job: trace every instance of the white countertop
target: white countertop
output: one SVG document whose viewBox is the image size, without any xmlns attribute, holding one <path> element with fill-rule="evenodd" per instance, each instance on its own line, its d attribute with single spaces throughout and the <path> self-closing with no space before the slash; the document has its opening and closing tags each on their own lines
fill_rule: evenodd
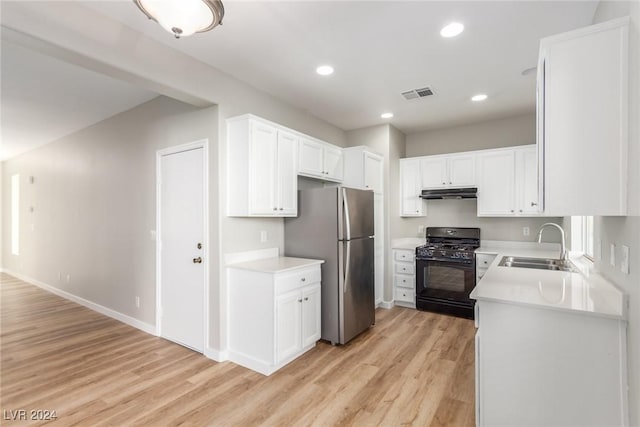
<svg viewBox="0 0 640 427">
<path fill-rule="evenodd" d="M 272 257 L 268 258 L 265 258 L 230 264 L 228 264 L 227 267 L 274 274 L 300 269 L 324 263 L 324 260 L 289 257 Z"/>
<path fill-rule="evenodd" d="M 391 244 L 392 249 L 408 249 L 415 250 L 416 247 L 421 246 L 425 244 L 425 238 L 400 238 L 396 239 L 392 239 L 392 246 Z"/>
<path fill-rule="evenodd" d="M 617 288 L 598 274 L 591 273 L 585 268 L 578 265 L 582 273 L 541 270 L 498 266 L 503 256 L 514 256 L 540 258 L 559 258 L 558 249 L 537 249 L 530 247 L 499 247 L 493 246 L 489 248 L 479 248 L 476 252 L 493 253 L 497 256 L 471 294 L 472 299 L 507 303 L 593 315 L 626 320 L 626 296 Z M 579 264 L 578 258 L 572 258 L 575 264 Z"/>
</svg>

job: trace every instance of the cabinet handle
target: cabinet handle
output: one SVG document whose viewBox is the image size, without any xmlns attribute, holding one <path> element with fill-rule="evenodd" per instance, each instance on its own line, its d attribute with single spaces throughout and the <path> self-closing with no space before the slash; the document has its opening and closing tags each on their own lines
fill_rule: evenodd
<svg viewBox="0 0 640 427">
<path fill-rule="evenodd" d="M 523 211 L 524 210 L 520 209 L 519 212 L 522 213 Z"/>
<path fill-rule="evenodd" d="M 538 204 L 539 203 L 531 202 L 531 207 L 537 206 Z"/>
<path fill-rule="evenodd" d="M 446 185 L 446 182 L 442 182 L 442 185 Z"/>
<path fill-rule="evenodd" d="M 511 209 L 510 212 L 513 213 L 514 211 L 515 210 Z"/>
<path fill-rule="evenodd" d="M 301 281 L 304 282 L 306 281 L 306 278 L 302 277 L 304 278 L 301 278 Z"/>
<path fill-rule="evenodd" d="M 298 299 L 298 302 L 301 303 L 302 303 L 302 299 Z"/>
<path fill-rule="evenodd" d="M 275 211 L 277 211 L 277 208 L 275 207 L 272 209 Z"/>
<path fill-rule="evenodd" d="M 305 297 L 304 300 L 307 301 L 310 299 L 307 297 Z"/>
<path fill-rule="evenodd" d="M 416 213 L 419 213 L 419 210 L 416 210 Z"/>
<path fill-rule="evenodd" d="M 282 207 L 278 209 L 281 211 L 284 209 Z"/>
<path fill-rule="evenodd" d="M 452 185 L 452 182 L 449 182 L 450 185 Z"/>
</svg>

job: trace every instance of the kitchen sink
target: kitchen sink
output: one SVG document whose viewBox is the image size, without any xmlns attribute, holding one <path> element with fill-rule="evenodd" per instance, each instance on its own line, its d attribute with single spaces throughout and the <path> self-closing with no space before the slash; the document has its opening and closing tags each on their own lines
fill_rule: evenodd
<svg viewBox="0 0 640 427">
<path fill-rule="evenodd" d="M 498 266 L 536 269 L 557 271 L 578 272 L 569 261 L 564 261 L 557 259 L 552 259 L 530 258 L 520 257 L 506 256 L 499 262 Z"/>
</svg>

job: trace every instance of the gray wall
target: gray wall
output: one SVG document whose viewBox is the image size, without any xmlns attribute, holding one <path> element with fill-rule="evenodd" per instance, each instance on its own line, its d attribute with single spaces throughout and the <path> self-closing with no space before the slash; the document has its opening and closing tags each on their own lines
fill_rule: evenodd
<svg viewBox="0 0 640 427">
<path fill-rule="evenodd" d="M 155 242 L 151 239 L 150 230 L 156 230 L 156 150 L 207 138 L 214 147 L 217 139 L 216 107 L 201 109 L 164 97 L 158 97 L 146 103 L 42 147 L 26 153 L 3 163 L 4 184 L 2 205 L 6 208 L 3 223 L 3 267 L 155 326 Z M 11 255 L 10 247 L 10 175 L 20 173 L 20 256 Z M 215 174 L 217 158 L 215 149 L 210 151 L 211 181 L 210 209 L 212 213 L 211 242 L 217 242 L 217 179 Z M 216 281 L 219 273 L 216 262 L 211 267 L 212 284 Z M 141 298 L 141 308 L 135 308 L 135 295 Z M 211 248 L 211 256 L 217 259 L 217 245 Z M 34 184 L 28 182 L 28 176 L 34 176 Z"/>
<path fill-rule="evenodd" d="M 532 144 L 536 144 L 535 112 L 501 119 L 428 131 L 407 135 L 406 142 L 406 157 L 413 157 L 469 151 L 512 146 Z"/>
<path fill-rule="evenodd" d="M 407 135 L 406 140 L 406 157 L 412 157 L 496 148 L 519 145 L 534 144 L 536 140 L 535 126 L 536 120 L 535 114 L 526 114 L 507 118 Z M 424 233 L 418 233 L 418 226 L 437 226 L 480 227 L 483 240 L 533 241 L 540 226 L 545 222 L 554 222 L 561 224 L 562 218 L 484 218 L 477 217 L 477 205 L 475 200 L 427 200 L 427 216 L 420 218 L 398 218 L 393 237 L 424 237 Z M 559 241 L 559 233 L 549 231 L 545 233 L 545 240 L 555 242 Z M 530 236 L 523 235 L 523 227 L 530 227 Z M 396 204 L 392 212 L 399 212 L 399 208 Z M 398 197 L 393 203 L 400 203 Z"/>
<path fill-rule="evenodd" d="M 630 82 L 629 91 L 629 178 L 628 199 L 630 217 L 596 217 L 594 223 L 596 244 L 602 244 L 602 260 L 596 260 L 596 267 L 606 277 L 615 283 L 629 295 L 628 353 L 630 425 L 640 426 L 640 166 L 640 2 L 610 2 L 601 1 L 597 9 L 594 18 L 594 24 L 622 16 L 631 16 L 629 71 Z M 630 275 L 623 274 L 620 270 L 621 244 L 630 247 Z M 616 267 L 609 265 L 609 248 L 612 243 L 616 245 Z"/>
</svg>

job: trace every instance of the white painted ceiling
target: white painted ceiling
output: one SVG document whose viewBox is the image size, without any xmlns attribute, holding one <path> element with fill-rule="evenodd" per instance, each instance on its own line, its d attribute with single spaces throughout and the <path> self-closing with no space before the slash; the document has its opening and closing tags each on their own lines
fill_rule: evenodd
<svg viewBox="0 0 640 427">
<path fill-rule="evenodd" d="M 222 26 L 208 32 L 176 40 L 156 23 L 146 19 L 133 1 L 83 1 L 88 6 L 158 41 L 192 56 L 345 130 L 349 130 L 387 122 L 408 133 L 514 115 L 535 110 L 535 74 L 522 76 L 522 70 L 536 66 L 539 38 L 591 24 L 598 1 L 406 1 L 225 1 L 225 17 Z M 2 43 L 2 146 L 0 160 L 51 141 L 153 98 L 155 94 L 99 74 L 7 43 Z M 463 22 L 466 30 L 456 38 L 444 39 L 439 36 L 440 27 L 453 20 Z M 407 101 L 399 93 L 430 85 L 437 95 L 427 98 Z M 331 64 L 336 70 L 334 76 L 320 77 L 314 71 L 320 64 Z M 469 98 L 480 92 L 489 94 L 489 100 L 473 104 Z M 380 113 L 391 110 L 396 116 L 388 120 L 380 119 Z"/>
<path fill-rule="evenodd" d="M 48 143 L 152 99 L 158 95 L 123 82 L 4 41 L 0 44 L 1 54 L 1 127 L 0 162 Z"/>
<path fill-rule="evenodd" d="M 536 65 L 540 38 L 591 24 L 598 1 L 592 1 L 260 1 L 240 1 L 224 0 L 225 14 L 222 26 L 207 32 L 176 40 L 156 23 L 147 19 L 131 2 L 90 2 L 91 7 L 167 45 L 180 50 L 346 130 L 359 128 L 384 122 L 380 117 L 381 112 L 394 111 L 395 117 L 389 121 L 405 133 L 513 115 L 535 109 L 535 75 L 521 76 L 522 71 Z M 437 94 L 433 98 L 405 101 L 400 92 L 431 85 Z M 463 22 L 466 30 L 458 37 L 444 40 L 439 34 L 441 27 L 452 20 Z M 320 78 L 314 71 L 317 66 L 326 63 L 334 65 L 335 75 Z M 472 103 L 468 98 L 477 93 L 487 93 L 490 99 L 483 103 Z"/>
</svg>

